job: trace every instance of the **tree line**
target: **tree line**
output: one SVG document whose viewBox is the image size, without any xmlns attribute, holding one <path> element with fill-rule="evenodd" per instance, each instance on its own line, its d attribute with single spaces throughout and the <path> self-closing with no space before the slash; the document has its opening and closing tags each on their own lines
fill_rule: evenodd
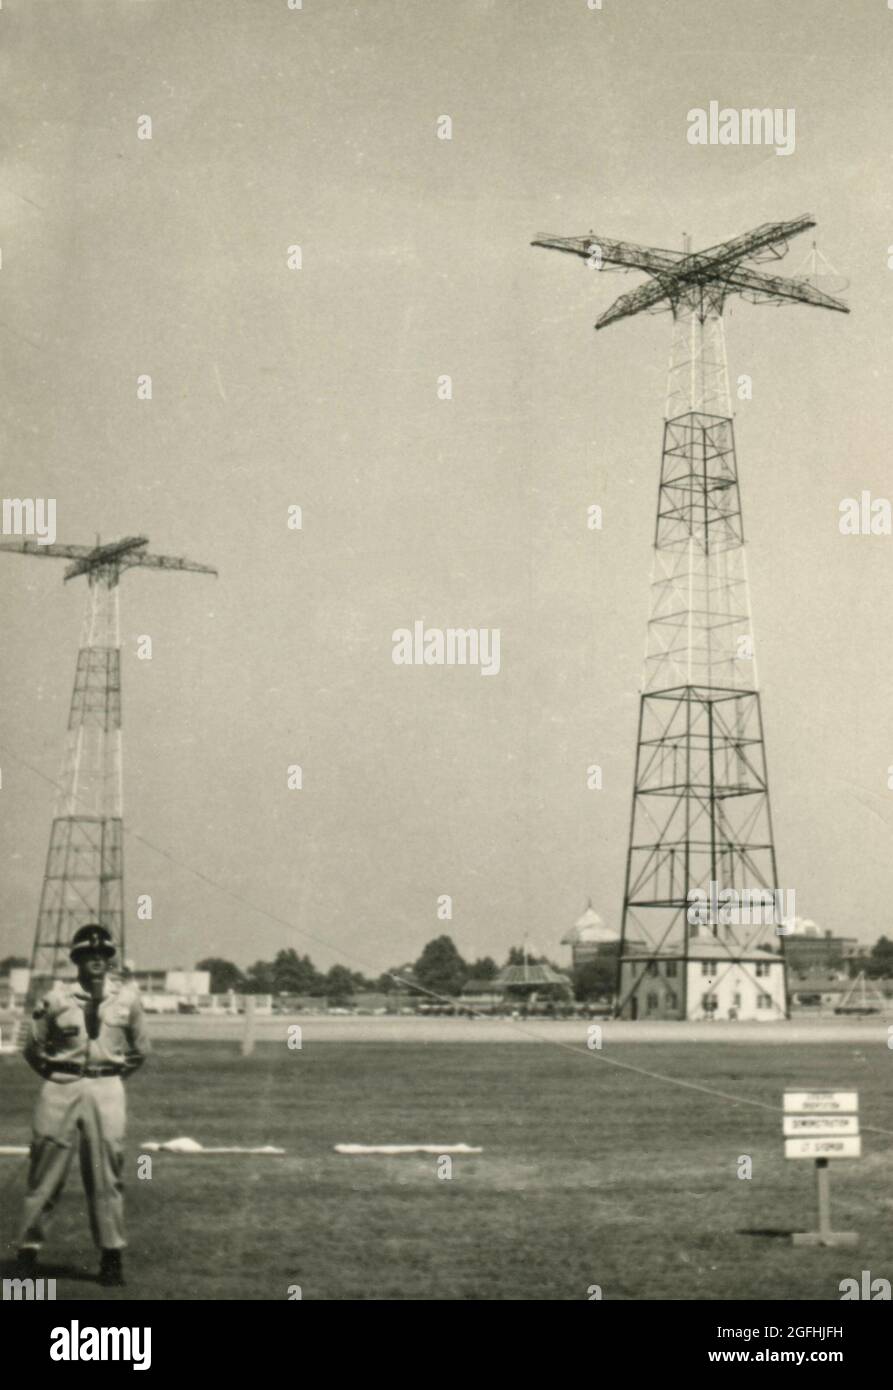
<svg viewBox="0 0 893 1390">
<path fill-rule="evenodd" d="M 337 963 L 324 972 L 316 967 L 308 955 L 301 956 L 292 948 L 280 950 L 272 961 L 259 960 L 243 971 L 231 961 L 215 957 L 200 960 L 194 968 L 210 972 L 212 993 L 223 993 L 288 994 L 325 998 L 330 1002 L 345 1001 L 359 993 L 371 992 L 388 995 L 399 990 L 420 996 L 428 993 L 456 998 L 470 980 L 485 983 L 494 980 L 502 968 L 490 955 L 466 962 L 450 936 L 443 935 L 428 941 L 416 961 L 394 966 L 373 979 Z M 547 963 L 557 970 L 562 968 L 541 956 L 533 956 L 517 945 L 508 952 L 504 965 Z M 614 963 L 612 959 L 609 974 L 613 986 Z"/>
<path fill-rule="evenodd" d="M 346 1001 L 358 993 L 390 994 L 401 990 L 421 995 L 426 992 L 456 998 L 469 981 L 489 982 L 499 974 L 501 967 L 490 955 L 466 962 L 450 936 L 444 934 L 429 941 L 415 961 L 399 965 L 373 978 L 339 964 L 321 972 L 307 955 L 300 956 L 293 948 L 281 949 L 271 961 L 257 960 L 244 971 L 227 958 L 211 957 L 198 961 L 194 969 L 209 972 L 211 993 L 288 994 L 325 998 L 331 1003 Z M 617 944 L 602 946 L 599 955 L 574 969 L 571 981 L 576 1000 L 586 1001 L 609 996 L 615 988 Z M 882 934 L 868 956 L 855 962 L 829 961 L 830 968 L 859 967 L 871 979 L 893 978 L 893 942 Z M 534 956 L 518 945 L 510 949 L 503 966 L 544 963 L 563 973 L 562 968 L 544 956 Z M 10 955 L 0 960 L 0 975 L 29 964 L 25 957 Z"/>
</svg>

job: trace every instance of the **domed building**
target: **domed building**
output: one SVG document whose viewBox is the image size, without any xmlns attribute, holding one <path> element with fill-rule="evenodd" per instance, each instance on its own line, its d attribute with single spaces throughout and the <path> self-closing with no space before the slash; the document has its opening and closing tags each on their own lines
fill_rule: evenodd
<svg viewBox="0 0 893 1390">
<path fill-rule="evenodd" d="M 608 927 L 594 909 L 590 899 L 583 914 L 562 938 L 562 944 L 571 946 L 572 964 L 574 969 L 605 953 L 604 948 L 619 943 L 619 933 Z"/>
</svg>

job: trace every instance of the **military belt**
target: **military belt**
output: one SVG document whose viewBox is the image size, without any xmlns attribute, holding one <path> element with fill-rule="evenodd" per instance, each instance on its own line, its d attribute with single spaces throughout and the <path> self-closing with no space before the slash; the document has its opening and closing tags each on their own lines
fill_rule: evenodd
<svg viewBox="0 0 893 1390">
<path fill-rule="evenodd" d="M 121 1074 L 123 1068 L 114 1064 L 81 1064 L 74 1062 L 58 1062 L 48 1061 L 48 1071 L 87 1077 L 93 1079 L 101 1077 L 116 1076 Z"/>
</svg>

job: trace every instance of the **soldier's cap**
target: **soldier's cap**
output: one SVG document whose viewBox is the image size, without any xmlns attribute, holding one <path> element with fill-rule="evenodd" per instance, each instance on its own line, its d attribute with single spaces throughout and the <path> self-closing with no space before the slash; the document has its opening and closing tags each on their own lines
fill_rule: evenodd
<svg viewBox="0 0 893 1390">
<path fill-rule="evenodd" d="M 69 954 L 72 961 L 76 961 L 79 955 L 89 951 L 98 950 L 109 959 L 116 954 L 116 949 L 110 932 L 100 924 L 88 924 L 78 929 L 72 940 Z"/>
</svg>

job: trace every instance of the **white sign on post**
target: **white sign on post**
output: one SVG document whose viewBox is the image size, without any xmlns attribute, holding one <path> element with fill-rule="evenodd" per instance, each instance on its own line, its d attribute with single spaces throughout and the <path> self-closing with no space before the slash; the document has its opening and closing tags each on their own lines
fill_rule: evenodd
<svg viewBox="0 0 893 1390">
<path fill-rule="evenodd" d="M 847 1158 L 861 1158 L 861 1138 L 857 1135 L 852 1136 L 830 1137 L 785 1138 L 785 1157 L 790 1159 Z"/>
<path fill-rule="evenodd" d="M 859 1135 L 859 1115 L 822 1115 L 818 1114 L 802 1115 L 786 1114 L 783 1119 L 783 1131 L 785 1138 L 794 1137 L 830 1137 L 842 1135 Z"/>
<path fill-rule="evenodd" d="M 789 1090 L 784 1093 L 783 1129 L 786 1159 L 814 1159 L 817 1179 L 819 1231 L 792 1235 L 794 1245 L 850 1246 L 856 1244 L 858 1237 L 855 1232 L 834 1232 L 831 1227 L 829 1159 L 861 1158 L 861 1139 L 859 1131 L 858 1095 L 856 1091 Z"/>
<path fill-rule="evenodd" d="M 827 1114 L 856 1113 L 858 1109 L 858 1093 L 854 1091 L 804 1091 L 786 1090 L 784 1094 L 784 1110 L 786 1114 Z"/>
</svg>

